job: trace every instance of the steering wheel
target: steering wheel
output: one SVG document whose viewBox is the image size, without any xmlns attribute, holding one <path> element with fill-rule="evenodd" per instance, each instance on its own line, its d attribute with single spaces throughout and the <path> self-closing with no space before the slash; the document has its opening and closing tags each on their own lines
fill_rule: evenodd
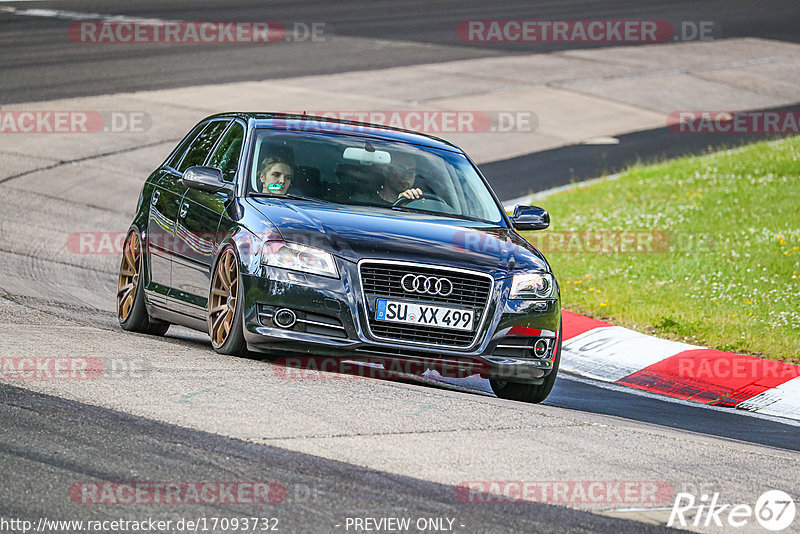
<svg viewBox="0 0 800 534">
<path fill-rule="evenodd" d="M 414 198 L 410 199 L 405 197 L 401 197 L 392 205 L 400 207 L 404 206 L 409 203 L 414 201 L 425 200 L 431 200 L 436 201 L 449 206 L 447 202 L 439 196 L 433 193 L 423 192 L 420 198 Z"/>
</svg>

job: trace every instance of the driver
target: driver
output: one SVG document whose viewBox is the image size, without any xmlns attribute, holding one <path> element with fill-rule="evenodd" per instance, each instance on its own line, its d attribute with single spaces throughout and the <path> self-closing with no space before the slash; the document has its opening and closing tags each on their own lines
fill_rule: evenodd
<svg viewBox="0 0 800 534">
<path fill-rule="evenodd" d="M 377 192 L 377 195 L 383 200 L 393 204 L 402 197 L 411 200 L 422 198 L 423 193 L 419 187 L 414 187 L 417 176 L 416 159 L 412 154 L 402 153 L 395 153 L 392 159 L 392 165 L 388 165 L 384 172 L 384 181 Z"/>
<path fill-rule="evenodd" d="M 285 159 L 279 156 L 270 156 L 263 161 L 261 167 L 258 177 L 262 184 L 262 192 L 267 192 L 281 195 L 286 194 L 291 184 L 294 173 L 292 165 Z"/>
<path fill-rule="evenodd" d="M 374 205 L 384 207 L 389 207 L 395 204 L 398 200 L 403 199 L 413 200 L 422 198 L 423 190 L 414 186 L 417 179 L 416 168 L 416 161 L 413 155 L 407 154 L 393 154 L 392 159 L 392 164 L 375 165 L 378 172 L 380 184 L 377 189 L 366 192 L 362 191 L 352 195 L 351 200 L 360 204 Z"/>
</svg>

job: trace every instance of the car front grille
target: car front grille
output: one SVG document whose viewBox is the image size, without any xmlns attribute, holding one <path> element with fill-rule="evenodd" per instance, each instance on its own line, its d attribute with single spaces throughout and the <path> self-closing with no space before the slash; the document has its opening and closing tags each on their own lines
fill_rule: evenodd
<svg viewBox="0 0 800 534">
<path fill-rule="evenodd" d="M 394 263 L 362 262 L 360 272 L 370 330 L 374 338 L 378 339 L 407 342 L 429 346 L 464 348 L 470 347 L 474 342 L 482 324 L 494 283 L 490 275 L 416 264 Z M 424 304 L 448 306 L 475 310 L 475 329 L 471 331 L 455 330 L 455 329 L 379 321 L 375 319 L 375 301 L 380 297 Z M 445 295 L 411 292 L 403 288 L 401 280 L 408 274 L 445 278 L 452 284 L 452 293 Z"/>
<path fill-rule="evenodd" d="M 417 300 L 425 300 L 426 302 L 470 308 L 484 308 L 492 285 L 492 280 L 482 275 L 422 267 L 402 265 L 363 264 L 361 268 L 361 274 L 364 292 L 368 294 L 382 297 Z M 453 285 L 453 291 L 449 296 L 430 295 L 422 295 L 405 291 L 401 285 L 401 279 L 407 274 L 424 275 L 449 278 Z"/>
</svg>

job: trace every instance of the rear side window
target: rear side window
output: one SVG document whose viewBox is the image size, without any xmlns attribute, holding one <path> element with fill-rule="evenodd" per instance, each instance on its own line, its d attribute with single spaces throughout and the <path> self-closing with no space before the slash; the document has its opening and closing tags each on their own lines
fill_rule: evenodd
<svg viewBox="0 0 800 534">
<path fill-rule="evenodd" d="M 191 166 L 202 165 L 218 138 L 224 130 L 228 123 L 226 119 L 225 121 L 217 121 L 211 122 L 191 144 L 177 170 L 182 173 Z"/>
<path fill-rule="evenodd" d="M 205 122 L 201 122 L 193 128 L 193 129 L 181 142 L 167 161 L 166 165 L 173 168 L 177 167 L 178 163 L 181 159 L 189 145 L 202 130 L 209 124 Z"/>
<path fill-rule="evenodd" d="M 223 179 L 228 182 L 233 182 L 235 177 L 239 162 L 244 138 L 245 130 L 241 123 L 234 122 L 231 127 L 222 139 L 217 149 L 208 164 L 209 166 L 218 168 L 222 171 Z"/>
</svg>

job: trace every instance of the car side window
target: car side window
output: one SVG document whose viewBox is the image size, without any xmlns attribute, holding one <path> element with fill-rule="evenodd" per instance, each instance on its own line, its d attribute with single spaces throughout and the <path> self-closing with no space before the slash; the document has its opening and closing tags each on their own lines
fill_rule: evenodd
<svg viewBox="0 0 800 534">
<path fill-rule="evenodd" d="M 165 163 L 166 166 L 176 168 L 187 149 L 190 144 L 197 136 L 208 124 L 207 122 L 201 122 L 195 126 L 189 134 L 184 137 L 184 138 Z"/>
<path fill-rule="evenodd" d="M 191 144 L 177 170 L 182 173 L 189 167 L 203 164 L 218 138 L 224 130 L 229 121 L 228 120 L 211 122 Z"/>
<path fill-rule="evenodd" d="M 234 122 L 231 127 L 222 139 L 213 155 L 207 165 L 222 170 L 223 181 L 233 182 L 235 177 L 239 162 L 245 133 L 244 127 L 239 122 Z"/>
</svg>

